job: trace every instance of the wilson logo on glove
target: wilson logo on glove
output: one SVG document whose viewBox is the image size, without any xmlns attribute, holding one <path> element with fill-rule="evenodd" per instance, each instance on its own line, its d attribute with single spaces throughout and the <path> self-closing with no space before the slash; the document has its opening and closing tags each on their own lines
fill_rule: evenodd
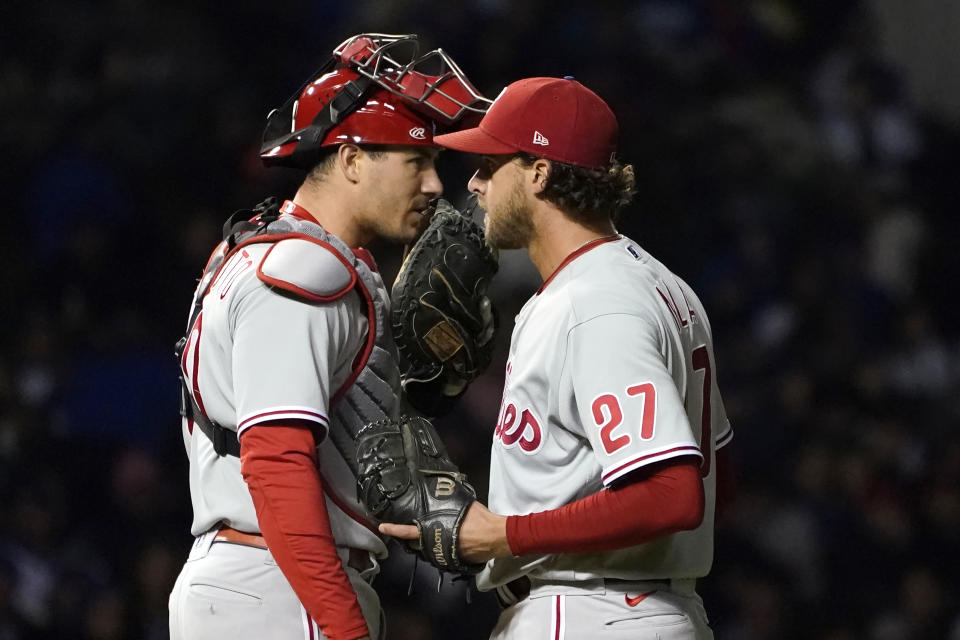
<svg viewBox="0 0 960 640">
<path fill-rule="evenodd" d="M 434 540 L 433 553 L 435 561 L 438 565 L 447 566 L 446 558 L 444 558 L 442 529 L 438 527 L 434 529 Z"/>
<path fill-rule="evenodd" d="M 476 498 L 475 490 L 451 460 L 431 423 L 420 416 L 403 416 L 397 421 L 386 419 L 367 424 L 357 435 L 358 498 L 371 513 L 382 522 L 416 525 L 420 534 L 416 544 L 405 543 L 405 548 L 439 569 L 463 573 L 476 573 L 483 565 L 467 565 L 460 560 L 456 546 L 459 530 L 467 510 Z"/>
</svg>

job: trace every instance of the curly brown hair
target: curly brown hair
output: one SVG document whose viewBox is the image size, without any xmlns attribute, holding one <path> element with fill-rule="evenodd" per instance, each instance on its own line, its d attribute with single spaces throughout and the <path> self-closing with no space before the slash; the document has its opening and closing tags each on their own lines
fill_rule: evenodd
<svg viewBox="0 0 960 640">
<path fill-rule="evenodd" d="M 578 221 L 592 223 L 607 217 L 615 222 L 623 208 L 630 204 L 636 191 L 633 166 L 615 161 L 607 168 L 588 168 L 550 160 L 551 168 L 541 196 Z M 525 166 L 531 166 L 539 157 L 526 153 L 519 153 L 519 160 Z"/>
</svg>

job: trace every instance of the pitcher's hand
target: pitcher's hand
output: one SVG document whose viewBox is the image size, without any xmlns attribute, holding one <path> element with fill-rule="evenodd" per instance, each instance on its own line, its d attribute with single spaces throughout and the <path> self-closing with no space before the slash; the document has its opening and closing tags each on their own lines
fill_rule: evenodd
<svg viewBox="0 0 960 640">
<path fill-rule="evenodd" d="M 463 561 L 471 563 L 483 563 L 492 558 L 512 555 L 506 536 L 506 517 L 493 513 L 479 502 L 474 502 L 468 509 L 461 525 L 458 541 L 458 552 Z M 419 531 L 415 525 L 403 525 L 391 523 L 383 523 L 378 527 L 381 533 L 404 540 L 415 541 L 419 540 Z"/>
</svg>

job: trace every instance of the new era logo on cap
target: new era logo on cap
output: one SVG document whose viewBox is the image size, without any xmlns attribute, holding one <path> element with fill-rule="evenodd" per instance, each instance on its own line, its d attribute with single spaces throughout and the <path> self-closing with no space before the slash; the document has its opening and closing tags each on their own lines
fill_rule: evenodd
<svg viewBox="0 0 960 640">
<path fill-rule="evenodd" d="M 549 146 L 549 140 L 538 131 L 534 131 L 533 144 L 545 146 Z"/>
</svg>

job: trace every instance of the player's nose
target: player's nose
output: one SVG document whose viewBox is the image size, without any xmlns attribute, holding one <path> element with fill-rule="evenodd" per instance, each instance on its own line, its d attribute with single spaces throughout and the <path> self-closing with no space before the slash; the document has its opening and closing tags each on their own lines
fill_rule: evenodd
<svg viewBox="0 0 960 640">
<path fill-rule="evenodd" d="M 424 173 L 421 185 L 421 192 L 431 197 L 431 198 L 440 196 L 443 191 L 443 187 L 442 182 L 437 173 L 435 168 L 431 167 Z"/>
<path fill-rule="evenodd" d="M 468 182 L 467 187 L 470 192 L 478 195 L 482 195 L 482 187 L 485 186 L 486 182 L 478 177 L 479 175 L 479 169 L 473 175 Z"/>
</svg>

